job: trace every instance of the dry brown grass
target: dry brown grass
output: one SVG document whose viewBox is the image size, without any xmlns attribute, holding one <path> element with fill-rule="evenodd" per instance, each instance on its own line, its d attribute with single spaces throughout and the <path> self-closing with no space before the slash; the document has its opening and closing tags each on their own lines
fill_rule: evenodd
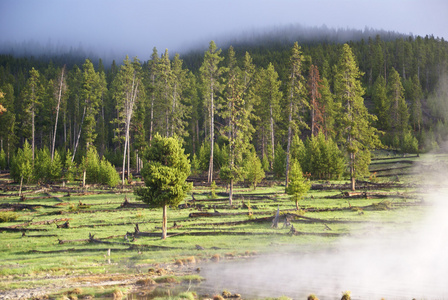
<svg viewBox="0 0 448 300">
<path fill-rule="evenodd" d="M 113 293 L 113 299 L 116 300 L 120 300 L 122 299 L 124 295 L 122 291 L 118 289 L 115 289 Z"/>
<path fill-rule="evenodd" d="M 220 255 L 219 254 L 215 254 L 211 257 L 211 261 L 215 262 L 219 262 L 220 258 Z"/>
<path fill-rule="evenodd" d="M 151 278 L 144 278 L 146 279 L 141 279 L 136 282 L 136 284 L 146 286 L 156 285 L 157 284 L 156 281 Z"/>
</svg>

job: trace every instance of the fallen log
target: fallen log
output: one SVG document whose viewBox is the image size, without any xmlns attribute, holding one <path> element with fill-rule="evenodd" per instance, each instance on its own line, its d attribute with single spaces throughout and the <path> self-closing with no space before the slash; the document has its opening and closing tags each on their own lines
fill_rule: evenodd
<svg viewBox="0 0 448 300">
<path fill-rule="evenodd" d="M 331 237 L 349 236 L 351 234 L 347 233 L 333 233 L 325 232 L 327 233 L 311 232 L 307 232 L 295 231 L 291 234 L 295 236 L 301 235 L 314 236 Z"/>
<path fill-rule="evenodd" d="M 84 249 L 68 248 L 70 249 L 52 250 L 47 251 L 37 250 L 31 250 L 27 252 L 31 253 L 35 253 L 50 254 L 60 253 L 71 252 L 99 252 L 103 251 L 106 252 L 110 249 L 112 251 L 120 251 L 133 250 L 135 249 L 127 248 L 104 248 L 100 249 L 96 248 L 88 248 L 90 249 L 82 248 Z"/>
<path fill-rule="evenodd" d="M 149 208 L 148 204 L 142 203 L 129 202 L 127 198 L 125 198 L 125 201 L 117 208 Z"/>
<path fill-rule="evenodd" d="M 98 239 L 94 239 L 94 235 L 89 234 L 89 238 L 87 239 L 66 240 L 62 240 L 58 239 L 59 244 L 74 243 L 83 242 L 87 242 L 98 241 L 106 239 L 119 238 L 123 237 L 123 235 L 119 235 L 111 236 L 103 238 Z M 127 242 L 126 245 L 129 245 Z"/>
<path fill-rule="evenodd" d="M 420 157 L 417 155 L 402 155 L 400 156 L 390 157 L 376 158 L 372 158 L 371 161 L 388 160 L 403 159 L 403 157 L 411 158 Z"/>
<path fill-rule="evenodd" d="M 48 225 L 53 223 L 64 222 L 65 222 L 71 219 L 69 218 L 63 218 L 59 219 L 56 219 L 44 221 L 32 222 L 27 222 L 20 224 L 8 226 L 8 228 L 15 228 L 28 226 L 35 225 Z"/>
<path fill-rule="evenodd" d="M 274 216 L 268 216 L 270 217 L 259 218 L 247 219 L 249 220 L 236 221 L 222 222 L 208 223 L 190 224 L 187 226 L 196 226 L 200 225 L 203 226 L 213 226 L 232 225 L 237 225 L 251 223 L 255 223 L 270 222 L 273 220 Z"/>
<path fill-rule="evenodd" d="M 4 231 L 9 232 L 16 232 L 33 231 L 48 231 L 48 229 L 38 229 L 22 228 L 14 228 L 4 227 L 0 227 L 0 232 Z"/>
<path fill-rule="evenodd" d="M 228 216 L 247 215 L 248 215 L 248 212 L 246 211 L 247 212 L 228 213 L 212 212 L 214 213 L 206 212 L 193 212 L 189 214 L 190 219 L 191 218 L 204 217 L 213 217 Z M 263 211 L 261 212 L 252 212 L 253 215 L 256 214 L 260 215 L 265 214 L 270 214 L 273 212 L 269 211 Z"/>
<path fill-rule="evenodd" d="M 52 208 L 58 208 L 55 206 L 39 204 L 34 204 L 10 203 L 2 203 L 1 205 L 0 203 L 0 208 L 15 208 L 13 209 L 18 210 L 28 209 L 35 210 L 33 209 L 37 207 Z"/>
<path fill-rule="evenodd" d="M 368 221 L 360 221 L 352 220 L 354 221 L 334 220 L 329 220 L 314 218 L 303 216 L 291 214 L 292 215 L 287 215 L 287 217 L 290 217 L 290 222 L 297 223 L 321 223 L 336 224 L 341 223 L 339 224 L 359 223 L 372 223 Z M 300 219 L 302 220 L 297 220 Z"/>
<path fill-rule="evenodd" d="M 100 227 L 115 226 L 119 226 L 132 225 L 136 223 L 130 222 L 124 222 L 122 223 L 117 223 L 101 224 L 97 224 L 81 225 L 73 227 L 70 228 L 93 228 Z M 159 221 L 142 221 L 144 222 L 139 222 L 139 224 L 155 223 L 159 223 Z"/>
<path fill-rule="evenodd" d="M 59 236 L 54 234 L 44 235 L 28 235 L 24 233 L 26 232 L 23 232 L 22 237 L 34 237 L 32 238 L 39 237 L 37 238 L 44 237 L 56 237 Z"/>
</svg>

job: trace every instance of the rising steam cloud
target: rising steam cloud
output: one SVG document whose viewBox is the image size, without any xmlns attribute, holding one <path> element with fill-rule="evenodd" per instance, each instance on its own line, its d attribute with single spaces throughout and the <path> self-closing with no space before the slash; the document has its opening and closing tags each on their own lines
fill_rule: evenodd
<svg viewBox="0 0 448 300">
<path fill-rule="evenodd" d="M 448 187 L 446 155 L 441 157 L 435 155 L 434 160 L 422 162 L 416 169 L 422 178 L 421 191 L 424 205 L 415 208 L 415 213 L 409 214 L 417 218 L 382 227 L 381 224 L 372 223 L 361 232 L 353 232 L 351 237 L 331 246 L 326 250 L 315 253 L 302 254 L 300 249 L 292 253 L 261 256 L 251 261 L 226 263 L 205 267 L 202 273 L 207 280 L 205 284 L 208 289 L 213 289 L 217 294 L 224 289 L 241 293 L 246 299 L 251 298 L 277 297 L 285 295 L 294 299 L 305 299 L 311 293 L 316 294 L 321 299 L 341 299 L 341 291 L 352 291 L 352 299 L 440 299 L 448 297 Z"/>
</svg>

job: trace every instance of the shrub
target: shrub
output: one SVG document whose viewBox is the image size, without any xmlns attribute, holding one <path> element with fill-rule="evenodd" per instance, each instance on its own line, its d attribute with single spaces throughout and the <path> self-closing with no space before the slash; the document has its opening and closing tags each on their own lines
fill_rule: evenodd
<svg viewBox="0 0 448 300">
<path fill-rule="evenodd" d="M 18 217 L 19 216 L 15 213 L 13 212 L 0 212 L 0 223 L 7 222 L 15 221 Z"/>
</svg>

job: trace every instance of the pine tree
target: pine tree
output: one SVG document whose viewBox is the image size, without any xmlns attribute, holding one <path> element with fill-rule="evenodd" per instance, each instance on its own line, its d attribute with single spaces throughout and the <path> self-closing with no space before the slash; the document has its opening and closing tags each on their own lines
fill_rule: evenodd
<svg viewBox="0 0 448 300">
<path fill-rule="evenodd" d="M 214 143 L 215 109 L 215 103 L 217 95 L 216 94 L 221 91 L 221 76 L 223 72 L 223 69 L 219 67 L 219 63 L 224 59 L 220 56 L 221 52 L 221 49 L 217 50 L 216 44 L 212 40 L 209 45 L 209 49 L 205 53 L 204 60 L 200 70 L 203 89 L 204 102 L 208 110 L 209 116 L 210 134 L 210 157 L 208 175 L 208 183 L 213 182 L 213 159 Z"/>
<path fill-rule="evenodd" d="M 245 83 L 247 84 L 245 73 L 240 70 L 237 64 L 233 47 L 230 47 L 228 53 L 228 60 L 225 77 L 226 83 L 224 91 L 222 117 L 228 121 L 225 129 L 228 134 L 229 148 L 229 166 L 223 170 L 223 174 L 228 182 L 230 187 L 229 196 L 229 202 L 232 206 L 233 184 L 242 178 L 242 167 L 243 155 L 249 146 L 251 138 L 253 132 L 253 128 L 250 122 L 251 106 L 246 105 L 245 93 L 244 92 L 246 88 Z"/>
<path fill-rule="evenodd" d="M 142 171 L 142 175 L 145 182 L 145 187 L 136 189 L 135 193 L 139 199 L 153 207 L 163 207 L 162 235 L 162 239 L 165 239 L 167 235 L 167 206 L 176 207 L 185 198 L 186 194 L 191 188 L 191 185 L 185 181 L 190 174 L 190 164 L 187 156 L 181 146 L 181 142 L 176 137 L 164 138 L 157 134 L 155 134 L 151 147 L 148 148 L 144 155 L 146 163 Z"/>
<path fill-rule="evenodd" d="M 254 191 L 259 183 L 265 178 L 265 173 L 262 166 L 262 163 L 257 155 L 255 151 L 251 151 L 248 155 L 245 160 L 244 168 L 245 174 L 245 178 L 253 185 Z"/>
<path fill-rule="evenodd" d="M 372 100 L 375 106 L 375 113 L 378 119 L 377 122 L 377 127 L 381 130 L 390 130 L 390 124 L 389 111 L 390 105 L 388 97 L 387 99 L 386 87 L 386 83 L 383 76 L 380 75 L 375 81 L 372 92 Z"/>
<path fill-rule="evenodd" d="M 414 75 L 409 81 L 409 98 L 411 102 L 410 111 L 410 119 L 414 132 L 421 132 L 422 118 L 422 106 L 421 99 L 423 99 L 423 94 L 421 86 L 419 81 L 417 75 Z"/>
<path fill-rule="evenodd" d="M 311 135 L 315 136 L 323 130 L 324 117 L 323 112 L 324 114 L 324 108 L 320 101 L 321 97 L 320 90 L 322 87 L 318 68 L 314 65 L 311 65 L 309 72 L 307 84 L 308 88 L 308 92 L 310 100 L 311 128 Z"/>
<path fill-rule="evenodd" d="M 73 157 L 74 158 L 81 134 L 83 131 L 85 146 L 86 144 L 86 153 L 88 153 L 95 140 L 97 135 L 96 130 L 96 117 L 98 113 L 100 97 L 101 95 L 100 79 L 99 74 L 95 71 L 92 62 L 87 59 L 83 65 L 83 72 L 82 83 L 81 98 L 83 102 L 83 116 L 81 122 L 81 127 L 78 133 L 78 137 L 75 146 Z M 86 167 L 83 170 L 83 186 L 84 188 L 87 174 L 86 171 Z"/>
<path fill-rule="evenodd" d="M 183 61 L 180 58 L 179 54 L 176 54 L 173 59 L 171 68 L 172 74 L 172 93 L 171 124 L 171 136 L 175 135 L 183 138 L 188 136 L 188 132 L 186 129 L 187 125 L 187 121 L 189 118 L 190 111 L 187 105 L 189 105 L 191 101 L 188 97 L 184 97 L 184 91 L 187 90 L 189 82 L 187 78 L 187 71 L 182 68 Z"/>
<path fill-rule="evenodd" d="M 162 56 L 159 65 L 160 77 L 160 100 L 158 104 L 161 110 L 160 112 L 160 116 L 164 116 L 163 126 L 160 131 L 164 133 L 165 138 L 170 136 L 172 108 L 174 104 L 173 93 L 173 74 L 171 68 L 171 63 L 169 57 L 168 49 L 167 48 Z"/>
<path fill-rule="evenodd" d="M 25 101 L 25 112 L 30 115 L 31 119 L 31 143 L 32 157 L 34 160 L 35 154 L 35 119 L 40 102 L 39 95 L 38 91 L 40 87 L 39 84 L 39 78 L 40 76 L 38 71 L 33 68 L 30 71 L 28 80 L 25 88 L 23 97 Z M 29 121 L 25 121 L 26 125 Z"/>
<path fill-rule="evenodd" d="M 139 92 L 142 88 L 141 77 L 141 68 L 139 62 L 135 61 L 133 65 L 127 56 L 123 64 L 114 80 L 115 91 L 113 96 L 116 102 L 116 107 L 118 114 L 116 121 L 117 123 L 117 135 L 124 136 L 123 164 L 122 181 L 123 186 L 125 182 L 126 158 L 128 158 L 127 165 L 128 180 L 130 177 L 130 134 L 131 122 L 135 106 L 139 98 Z"/>
<path fill-rule="evenodd" d="M 370 162 L 370 150 L 379 144 L 377 131 L 371 124 L 376 120 L 375 116 L 369 114 L 364 104 L 363 94 L 365 93 L 360 81 L 362 74 L 359 70 L 354 58 L 350 45 L 344 44 L 342 50 L 337 67 L 337 72 L 335 75 L 334 87 L 336 100 L 340 108 L 337 123 L 338 140 L 343 146 L 349 157 L 349 165 L 351 181 L 351 189 L 355 190 L 356 177 L 360 175 L 358 171 L 364 170 Z"/>
<path fill-rule="evenodd" d="M 278 73 L 276 72 L 272 63 L 270 63 L 266 69 L 261 69 L 258 75 L 259 77 L 256 83 L 256 94 L 257 100 L 255 108 L 256 118 L 257 116 L 256 131 L 261 144 L 261 155 L 268 157 L 270 164 L 270 169 L 272 170 L 275 157 L 275 124 L 280 121 L 281 117 L 280 110 L 280 102 L 283 96 L 282 92 L 280 90 L 281 83 L 278 78 Z"/>
<path fill-rule="evenodd" d="M 149 91 L 149 95 L 151 104 L 150 105 L 150 118 L 149 139 L 151 143 L 154 131 L 154 116 L 155 106 L 157 94 L 157 84 L 159 73 L 159 59 L 157 50 L 154 46 L 153 51 L 151 59 L 148 63 L 149 75 L 149 85 L 148 83 Z"/>
<path fill-rule="evenodd" d="M 335 136 L 334 126 L 335 118 L 335 112 L 334 97 L 330 89 L 329 83 L 327 79 L 323 77 L 322 83 L 319 89 L 321 96 L 321 102 L 322 124 L 322 130 L 326 138 L 334 138 Z"/>
<path fill-rule="evenodd" d="M 390 123 L 390 128 L 392 136 L 392 140 L 395 147 L 400 146 L 394 141 L 399 141 L 403 136 L 409 129 L 409 114 L 407 105 L 405 101 L 404 94 L 404 89 L 401 80 L 400 76 L 396 70 L 393 67 L 389 73 L 389 78 L 387 88 L 387 92 L 390 103 L 389 112 Z"/>
<path fill-rule="evenodd" d="M 298 203 L 309 190 L 312 184 L 303 175 L 302 170 L 300 164 L 297 160 L 292 160 L 290 171 L 289 182 L 286 191 L 287 194 L 292 196 L 292 198 L 295 202 L 296 210 L 300 210 L 299 209 Z"/>
<path fill-rule="evenodd" d="M 293 47 L 290 58 L 289 86 L 288 87 L 289 91 L 288 98 L 288 131 L 286 157 L 285 180 L 285 185 L 287 188 L 289 180 L 288 176 L 290 160 L 290 150 L 293 131 L 299 135 L 301 127 L 307 127 L 307 126 L 301 113 L 303 113 L 305 107 L 309 106 L 306 100 L 306 87 L 305 80 L 302 74 L 303 62 L 304 58 L 301 52 L 301 48 L 296 41 Z"/>
</svg>

